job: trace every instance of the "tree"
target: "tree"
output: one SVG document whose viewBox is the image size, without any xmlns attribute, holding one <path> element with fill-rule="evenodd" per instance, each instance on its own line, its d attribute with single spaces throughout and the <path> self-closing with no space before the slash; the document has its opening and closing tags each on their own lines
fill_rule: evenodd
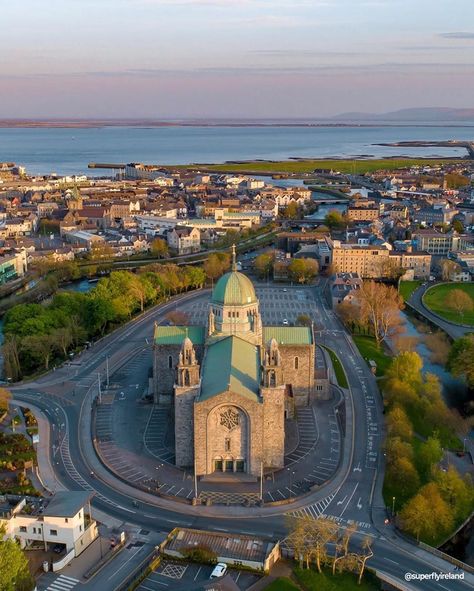
<svg viewBox="0 0 474 591">
<path fill-rule="evenodd" d="M 29 571 L 28 562 L 18 543 L 12 539 L 3 540 L 5 529 L 0 527 L 0 589 L 3 591 L 29 591 L 33 590 L 35 586 L 35 582 Z"/>
<path fill-rule="evenodd" d="M 435 465 L 438 464 L 443 456 L 443 451 L 439 439 L 433 436 L 428 438 L 421 446 L 418 454 L 418 458 L 421 468 L 428 478 L 431 474 Z"/>
<path fill-rule="evenodd" d="M 359 557 L 359 563 L 360 567 L 359 572 L 358 583 L 360 586 L 362 579 L 367 562 L 374 554 L 372 550 L 372 539 L 368 536 L 364 538 L 362 548 L 362 553 L 358 555 Z"/>
<path fill-rule="evenodd" d="M 394 461 L 387 465 L 386 476 L 388 482 L 390 482 L 391 488 L 396 492 L 396 496 L 402 501 L 408 499 L 416 493 L 420 486 L 420 479 L 417 471 L 413 463 L 406 457 L 394 458 Z"/>
<path fill-rule="evenodd" d="M 282 217 L 289 219 L 295 219 L 299 218 L 301 214 L 299 206 L 297 202 L 295 201 L 290 201 L 283 211 L 282 213 Z"/>
<path fill-rule="evenodd" d="M 444 281 L 450 281 L 452 276 L 460 270 L 459 264 L 449 259 L 442 259 L 439 264 L 440 264 L 442 279 Z"/>
<path fill-rule="evenodd" d="M 3 349 L 4 365 L 6 377 L 16 382 L 21 376 L 21 370 L 19 346 L 17 336 L 13 334 L 6 334 Z"/>
<path fill-rule="evenodd" d="M 89 260 L 95 261 L 104 259 L 106 260 L 114 258 L 114 251 L 111 246 L 104 242 L 100 242 L 98 243 L 93 243 L 93 244 L 89 253 Z"/>
<path fill-rule="evenodd" d="M 322 572 L 321 564 L 327 560 L 327 545 L 336 540 L 339 527 L 335 522 L 329 519 L 321 517 L 314 519 L 308 517 L 306 527 L 310 541 L 310 549 L 309 553 L 310 559 L 314 557 L 318 571 L 318 572 Z"/>
<path fill-rule="evenodd" d="M 407 384 L 418 386 L 421 382 L 421 373 L 423 366 L 423 361 L 418 353 L 411 351 L 407 351 L 401 353 L 395 357 L 386 372 L 385 376 L 388 381 L 396 379 Z"/>
<path fill-rule="evenodd" d="M 448 293 L 445 300 L 445 306 L 449 309 L 456 311 L 459 316 L 463 319 L 466 312 L 471 312 L 474 308 L 474 303 L 472 299 L 468 293 L 461 289 L 454 289 Z"/>
<path fill-rule="evenodd" d="M 401 318 L 399 312 L 404 306 L 402 297 L 394 287 L 384 285 L 373 281 L 364 282 L 356 293 L 354 299 L 360 307 L 360 315 L 362 322 L 367 322 L 371 328 L 378 346 L 386 338 L 392 336 L 399 328 L 401 324 Z"/>
<path fill-rule="evenodd" d="M 468 177 L 458 173 L 447 173 L 444 178 L 446 185 L 447 189 L 458 189 L 465 186 L 469 185 L 470 181 Z"/>
<path fill-rule="evenodd" d="M 258 256 L 257 256 L 254 263 L 254 267 L 257 273 L 260 278 L 268 279 L 273 269 L 273 265 L 275 257 L 273 253 L 264 253 Z"/>
<path fill-rule="evenodd" d="M 164 239 L 160 238 L 155 238 L 150 245 L 150 251 L 152 255 L 157 258 L 165 258 L 169 256 L 169 251 L 167 243 Z"/>
<path fill-rule="evenodd" d="M 462 478 L 454 466 L 450 465 L 447 471 L 437 470 L 434 475 L 434 479 L 438 486 L 440 492 L 445 501 L 451 506 L 457 519 L 463 519 L 472 512 L 474 503 L 474 487 L 471 477 L 467 474 Z"/>
<path fill-rule="evenodd" d="M 340 211 L 336 210 L 331 210 L 325 217 L 324 221 L 326 226 L 331 229 L 336 229 L 344 227 L 346 221 Z"/>
<path fill-rule="evenodd" d="M 456 340 L 453 345 L 449 354 L 448 361 L 448 368 L 455 377 L 464 377 L 470 388 L 474 388 L 474 335 L 471 334 Z"/>
<path fill-rule="evenodd" d="M 64 357 L 67 357 L 69 348 L 73 342 L 73 330 L 69 327 L 61 327 L 54 332 L 54 336 L 56 340 L 57 345 L 60 351 Z"/>
<path fill-rule="evenodd" d="M 406 530 L 416 536 L 417 540 L 422 537 L 429 542 L 434 542 L 439 536 L 449 532 L 453 524 L 453 513 L 446 501 L 442 497 L 438 486 L 435 482 L 431 482 L 421 488 L 419 492 L 411 499 L 409 500 L 400 513 L 401 523 Z"/>
<path fill-rule="evenodd" d="M 302 326 L 311 327 L 312 325 L 312 320 L 310 316 L 306 314 L 299 314 L 296 320 L 296 324 Z"/>
<path fill-rule="evenodd" d="M 3 387 L 0 387 L 0 409 L 8 409 L 12 396 L 10 390 L 7 389 Z"/>
<path fill-rule="evenodd" d="M 347 527 L 342 529 L 342 533 L 336 541 L 335 548 L 332 565 L 332 572 L 334 576 L 336 568 L 339 561 L 343 561 L 348 554 L 349 548 L 349 544 L 352 537 L 357 531 L 357 526 L 354 522 L 347 524 Z"/>
<path fill-rule="evenodd" d="M 33 335 L 26 337 L 22 340 L 22 349 L 33 359 L 37 359 L 43 366 L 45 370 L 49 370 L 49 364 L 56 346 L 56 338 L 52 335 L 45 334 L 43 335 Z"/>
<path fill-rule="evenodd" d="M 316 260 L 312 259 L 307 259 L 303 258 L 299 259 L 293 258 L 288 267 L 288 272 L 291 279 L 301 284 L 306 283 L 312 279 L 317 275 L 318 271 L 318 264 Z"/>
<path fill-rule="evenodd" d="M 386 425 L 387 429 L 387 433 L 389 437 L 398 437 L 403 441 L 410 441 L 413 436 L 413 428 L 406 412 L 399 406 L 394 406 L 387 415 Z"/>
<path fill-rule="evenodd" d="M 178 310 L 174 310 L 166 314 L 166 319 L 173 325 L 179 325 L 183 326 L 188 325 L 190 320 L 188 315 L 184 312 Z"/>
<path fill-rule="evenodd" d="M 212 285 L 213 285 L 215 279 L 221 276 L 228 268 L 230 264 L 230 256 L 226 253 L 213 253 L 208 257 L 204 263 L 203 268 L 208 278 L 211 279 Z"/>
<path fill-rule="evenodd" d="M 464 227 L 462 223 L 459 219 L 455 219 L 454 221 L 453 219 L 452 226 L 453 230 L 458 233 L 461 234 L 464 232 Z"/>
</svg>

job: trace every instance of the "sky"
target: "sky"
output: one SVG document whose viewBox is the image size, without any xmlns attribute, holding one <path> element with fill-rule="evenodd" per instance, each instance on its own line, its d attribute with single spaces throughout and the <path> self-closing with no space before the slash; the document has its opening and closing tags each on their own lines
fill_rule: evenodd
<svg viewBox="0 0 474 591">
<path fill-rule="evenodd" d="M 404 108 L 438 106 L 474 108 L 474 0 L 7 0 L 0 1 L 0 117 L 9 118 L 185 118 L 319 118 L 346 112 L 384 112 Z"/>
</svg>

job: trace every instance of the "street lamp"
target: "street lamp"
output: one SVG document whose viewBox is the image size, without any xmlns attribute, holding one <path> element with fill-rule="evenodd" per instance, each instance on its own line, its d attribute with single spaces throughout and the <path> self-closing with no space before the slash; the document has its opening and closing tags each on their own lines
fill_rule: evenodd
<svg viewBox="0 0 474 591">
<path fill-rule="evenodd" d="M 392 516 L 396 515 L 395 514 L 395 504 L 396 498 L 394 495 L 392 498 Z"/>
</svg>

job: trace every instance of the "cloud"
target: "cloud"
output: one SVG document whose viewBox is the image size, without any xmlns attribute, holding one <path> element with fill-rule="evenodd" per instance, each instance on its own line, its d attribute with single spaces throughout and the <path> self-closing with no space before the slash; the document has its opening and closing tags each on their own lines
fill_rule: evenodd
<svg viewBox="0 0 474 591">
<path fill-rule="evenodd" d="M 450 39 L 470 40 L 474 40 L 474 32 L 448 32 L 444 33 L 441 33 L 439 36 L 443 38 Z"/>
</svg>

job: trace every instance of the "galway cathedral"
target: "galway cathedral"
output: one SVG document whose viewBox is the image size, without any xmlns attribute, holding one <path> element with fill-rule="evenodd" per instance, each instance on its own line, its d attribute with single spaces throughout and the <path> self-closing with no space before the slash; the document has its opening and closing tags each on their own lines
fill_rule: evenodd
<svg viewBox="0 0 474 591">
<path fill-rule="evenodd" d="M 222 276 L 214 287 L 209 305 L 207 326 L 154 326 L 154 403 L 160 405 L 173 405 L 175 421 L 175 454 L 177 466 L 193 468 L 199 477 L 221 472 L 234 472 L 257 476 L 262 469 L 280 469 L 284 464 L 286 419 L 293 417 L 295 407 L 307 405 L 314 395 L 314 369 L 315 347 L 312 330 L 308 327 L 274 326 L 263 326 L 258 301 L 253 284 L 247 276 L 237 270 L 234 247 L 231 271 Z"/>
</svg>

